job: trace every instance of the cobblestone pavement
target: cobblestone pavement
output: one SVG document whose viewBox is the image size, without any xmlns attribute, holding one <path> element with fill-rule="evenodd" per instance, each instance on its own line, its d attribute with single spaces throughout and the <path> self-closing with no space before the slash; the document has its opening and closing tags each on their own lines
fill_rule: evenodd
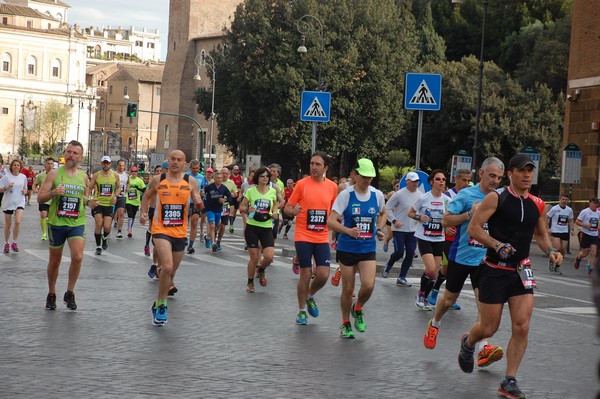
<svg viewBox="0 0 600 399">
<path fill-rule="evenodd" d="M 432 313 L 417 310 L 413 302 L 421 266 L 418 258 L 410 275 L 413 288 L 396 287 L 394 278 L 377 278 L 374 294 L 364 309 L 368 328 L 354 340 L 339 339 L 339 288 L 328 284 L 316 297 L 321 315 L 306 326 L 296 326 L 295 276 L 290 267 L 291 240 L 279 240 L 275 264 L 267 270 L 268 287 L 258 286 L 255 294 L 245 293 L 245 266 L 247 259 L 241 234 L 241 220 L 236 221 L 236 232 L 225 236 L 222 253 L 213 254 L 197 243 L 195 255 L 186 255 L 175 280 L 180 291 L 169 302 L 169 325 L 159 328 L 152 326 L 149 308 L 157 292 L 157 283 L 146 276 L 150 260 L 143 255 L 143 228 L 136 223 L 133 239 L 111 240 L 109 249 L 101 256 L 93 255 L 92 219 L 88 218 L 88 238 L 81 275 L 75 292 L 79 309 L 69 312 L 61 302 L 56 311 L 45 311 L 47 245 L 40 237 L 36 206 L 27 207 L 20 241 L 21 253 L 0 254 L 1 300 L 6 312 L 1 321 L 0 372 L 2 383 L 0 397 L 47 398 L 162 397 L 207 398 L 493 398 L 504 375 L 505 360 L 469 375 L 461 372 L 456 362 L 460 337 L 477 317 L 470 287 L 459 299 L 462 309 L 445 315 L 435 351 L 423 348 L 422 337 Z M 596 369 L 599 341 L 595 334 L 596 317 L 591 298 L 590 282 L 584 271 L 574 271 L 568 258 L 563 276 L 550 275 L 538 250 L 533 260 L 540 290 L 536 294 L 536 309 L 532 321 L 529 346 L 517 378 L 528 398 L 592 398 L 598 390 Z M 492 342 L 505 347 L 511 334 L 507 309 L 502 324 Z M 56 290 L 60 301 L 66 286 L 68 254 L 66 250 Z M 388 256 L 379 249 L 378 260 L 380 268 Z"/>
</svg>

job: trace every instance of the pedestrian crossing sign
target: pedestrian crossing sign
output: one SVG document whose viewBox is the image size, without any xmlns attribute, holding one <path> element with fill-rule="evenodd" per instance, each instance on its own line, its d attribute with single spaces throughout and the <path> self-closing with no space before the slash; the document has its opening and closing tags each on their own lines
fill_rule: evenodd
<svg viewBox="0 0 600 399">
<path fill-rule="evenodd" d="M 405 108 L 409 110 L 418 110 L 439 111 L 441 107 L 441 92 L 442 74 L 412 73 L 407 73 L 405 83 Z"/>
<path fill-rule="evenodd" d="M 301 112 L 300 117 L 301 121 L 318 122 L 330 122 L 331 97 L 331 92 L 309 91 L 302 91 Z"/>
</svg>

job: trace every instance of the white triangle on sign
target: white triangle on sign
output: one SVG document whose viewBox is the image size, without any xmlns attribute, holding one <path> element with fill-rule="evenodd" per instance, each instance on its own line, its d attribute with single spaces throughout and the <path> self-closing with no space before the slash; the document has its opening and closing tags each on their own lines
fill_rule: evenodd
<svg viewBox="0 0 600 399">
<path fill-rule="evenodd" d="M 410 104 L 418 104 L 437 105 L 437 104 L 425 80 L 423 80 L 413 95 L 409 103 Z"/>
<path fill-rule="evenodd" d="M 313 101 L 306 111 L 304 115 L 304 117 L 326 117 L 326 114 L 323 109 L 318 99 L 318 97 L 315 97 Z"/>
</svg>

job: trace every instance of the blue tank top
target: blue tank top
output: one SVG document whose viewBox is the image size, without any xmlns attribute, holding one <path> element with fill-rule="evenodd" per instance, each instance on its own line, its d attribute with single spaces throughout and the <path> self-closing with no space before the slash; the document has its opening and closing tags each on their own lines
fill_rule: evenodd
<svg viewBox="0 0 600 399">
<path fill-rule="evenodd" d="M 346 227 L 352 228 L 357 226 L 361 229 L 359 238 L 355 239 L 345 234 L 340 234 L 338 238 L 338 244 L 337 249 L 343 251 L 353 253 L 368 253 L 376 251 L 376 242 L 377 216 L 380 211 L 378 206 L 377 195 L 376 191 L 370 191 L 370 196 L 368 200 L 363 202 L 358 199 L 355 192 L 351 190 L 348 205 L 342 216 L 343 218 L 342 224 Z"/>
<path fill-rule="evenodd" d="M 449 253 L 449 258 L 453 261 L 462 265 L 471 266 L 479 266 L 486 253 L 486 248 L 477 241 L 470 237 L 467 231 L 469 224 L 469 220 L 458 226 L 455 238 Z M 452 201 L 448 206 L 448 212 L 454 215 L 459 215 L 470 210 L 472 206 L 477 200 L 482 201 L 486 194 L 481 191 L 479 183 L 474 186 L 465 188 L 458 192 Z M 484 228 L 487 232 L 487 222 Z"/>
</svg>

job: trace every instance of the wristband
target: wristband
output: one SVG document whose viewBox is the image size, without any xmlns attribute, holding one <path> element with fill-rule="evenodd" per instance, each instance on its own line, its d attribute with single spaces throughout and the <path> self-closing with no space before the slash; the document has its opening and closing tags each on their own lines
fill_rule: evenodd
<svg viewBox="0 0 600 399">
<path fill-rule="evenodd" d="M 470 220 L 472 218 L 472 214 L 470 210 L 466 212 L 467 216 L 467 220 Z"/>
<path fill-rule="evenodd" d="M 419 221 L 420 221 L 420 219 L 421 215 L 419 215 L 415 214 L 415 217 L 412 219 Z"/>
<path fill-rule="evenodd" d="M 495 244 L 494 249 L 497 253 L 497 251 L 498 247 L 503 243 L 499 241 Z"/>
<path fill-rule="evenodd" d="M 551 248 L 548 249 L 548 252 L 547 254 L 549 257 L 550 253 L 555 252 L 557 252 L 557 249 L 551 247 Z"/>
</svg>

